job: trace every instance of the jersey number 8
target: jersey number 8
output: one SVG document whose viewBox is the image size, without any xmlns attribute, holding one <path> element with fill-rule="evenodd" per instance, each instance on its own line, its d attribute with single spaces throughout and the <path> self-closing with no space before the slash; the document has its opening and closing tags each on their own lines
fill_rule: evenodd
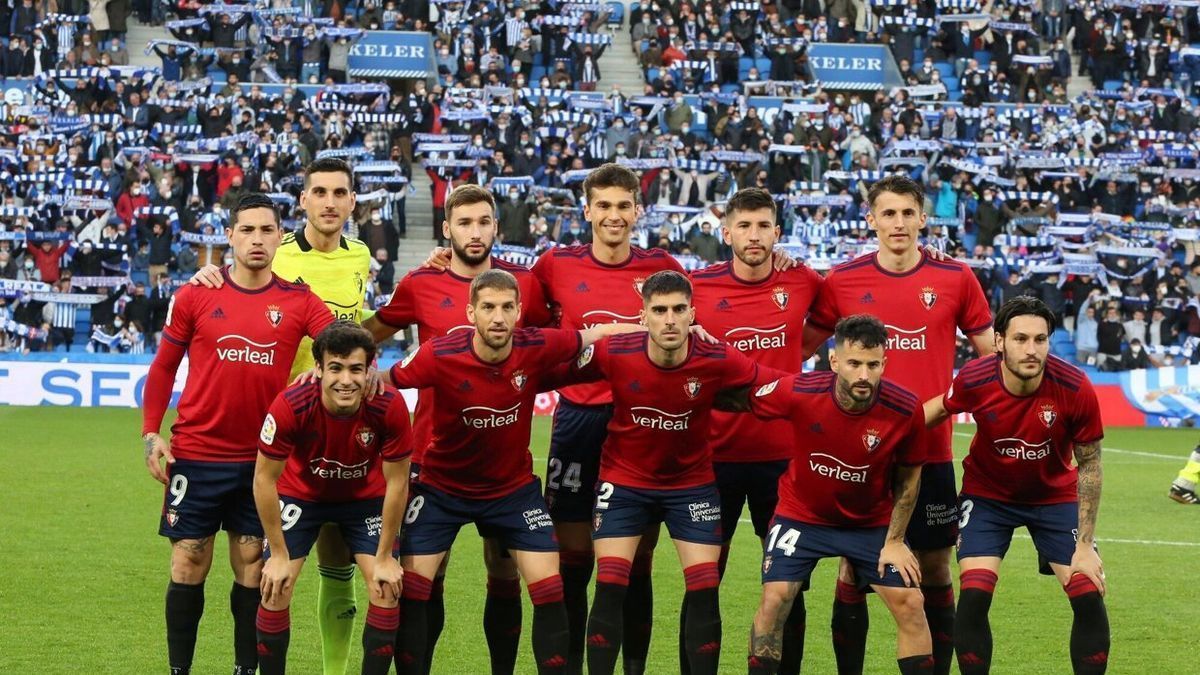
<svg viewBox="0 0 1200 675">
<path fill-rule="evenodd" d="M 425 501 L 424 495 L 416 495 L 411 501 L 405 515 L 404 522 L 406 524 L 412 524 L 417 519 Z"/>
</svg>

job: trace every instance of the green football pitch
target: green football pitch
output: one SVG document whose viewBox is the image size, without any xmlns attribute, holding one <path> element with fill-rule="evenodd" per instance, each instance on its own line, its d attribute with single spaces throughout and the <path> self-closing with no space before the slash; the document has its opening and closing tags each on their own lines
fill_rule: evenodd
<svg viewBox="0 0 1200 675">
<path fill-rule="evenodd" d="M 143 468 L 138 410 L 76 408 L 0 408 L 2 430 L 0 488 L 4 506 L 0 558 L 0 673 L 165 673 L 163 603 L 168 567 L 168 545 L 156 535 L 162 491 Z M 1110 672 L 1137 674 L 1194 666 L 1197 586 L 1193 576 L 1200 550 L 1200 508 L 1179 505 L 1165 498 L 1168 485 L 1196 440 L 1194 430 L 1109 429 L 1106 439 L 1104 495 L 1098 532 L 1109 585 L 1108 606 L 1112 628 Z M 1051 577 L 1038 577 L 1032 544 L 1022 531 L 1005 561 L 991 614 L 995 643 L 995 673 L 1068 673 L 1069 604 Z M 446 588 L 447 622 L 437 650 L 434 673 L 488 673 L 481 621 L 485 582 L 478 537 L 467 527 L 456 542 Z M 746 639 L 759 592 L 759 544 L 746 523 L 738 531 L 722 594 L 724 633 L 721 673 L 744 673 Z M 676 635 L 683 580 L 676 557 L 664 536 L 655 565 L 655 630 L 648 673 L 676 673 Z M 201 625 L 194 672 L 200 675 L 230 673 L 232 661 L 228 566 L 219 555 L 207 585 L 207 611 Z M 809 615 L 805 663 L 807 673 L 834 673 L 828 622 L 836 564 L 828 560 L 818 567 L 807 600 Z M 289 663 L 294 673 L 319 673 L 319 644 L 315 621 L 316 573 L 310 565 L 301 576 L 296 595 Z M 878 599 L 871 597 L 871 627 L 866 673 L 894 673 L 894 630 Z M 549 419 L 538 418 L 534 426 L 535 467 L 544 467 Z M 532 673 L 528 635 L 531 612 L 527 603 L 519 673 Z M 966 450 L 970 427 L 960 427 L 954 441 L 960 456 Z M 352 660 L 360 653 L 356 636 Z"/>
</svg>

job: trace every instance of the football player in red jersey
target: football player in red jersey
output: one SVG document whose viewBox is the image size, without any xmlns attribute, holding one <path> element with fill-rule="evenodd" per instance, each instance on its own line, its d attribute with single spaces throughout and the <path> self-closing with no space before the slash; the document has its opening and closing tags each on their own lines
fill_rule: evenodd
<svg viewBox="0 0 1200 675">
<path fill-rule="evenodd" d="M 1038 552 L 1042 573 L 1055 575 L 1069 597 L 1074 616 L 1070 640 L 1070 656 L 1074 672 L 1081 675 L 1105 673 L 1111 636 L 1104 601 L 1105 575 L 1095 544 L 1095 531 L 1102 484 L 1101 445 L 1103 429 L 1097 395 L 1084 372 L 1049 353 L 1050 337 L 1056 325 L 1054 313 L 1040 300 L 1023 295 L 1006 302 L 996 313 L 995 328 L 998 354 L 970 362 L 960 370 L 948 392 L 925 403 L 927 421 L 932 425 L 955 413 L 972 412 L 977 426 L 963 469 L 958 556 L 961 572 L 961 588 L 954 644 L 963 675 L 986 674 L 990 669 L 992 638 L 987 617 L 1002 561 L 1017 527 L 1027 527 Z"/>
<path fill-rule="evenodd" d="M 615 404 L 602 452 L 592 523 L 598 566 L 596 589 L 587 629 L 588 672 L 597 675 L 613 674 L 621 644 L 631 566 L 646 528 L 664 520 L 681 561 L 686 582 L 684 627 L 685 654 L 691 674 L 716 674 L 720 658 L 721 624 L 718 594 L 721 533 L 721 508 L 712 467 L 709 433 L 713 400 L 721 390 L 750 386 L 760 374 L 758 365 L 727 344 L 709 344 L 688 334 L 694 315 L 690 282 L 679 272 L 665 271 L 652 275 L 644 282 L 642 319 L 649 332 L 608 338 L 582 354 L 572 371 L 581 381 L 604 379 Z"/>
<path fill-rule="evenodd" d="M 263 675 L 284 674 L 290 633 L 289 609 L 295 583 L 322 527 L 330 522 L 339 528 L 367 582 L 369 605 L 362 640 L 364 650 L 362 674 L 385 675 L 390 670 L 399 618 L 398 606 L 402 569 L 392 554 L 407 500 L 411 433 L 407 407 L 400 393 L 390 388 L 366 401 L 368 371 L 377 351 L 372 336 L 356 324 L 340 322 L 325 329 L 314 342 L 312 350 L 320 379 L 289 387 L 275 398 L 260 431 L 253 492 L 267 541 L 262 579 L 262 598 L 257 621 L 259 668 Z"/>
<path fill-rule="evenodd" d="M 863 312 L 881 318 L 889 332 L 887 348 L 889 378 L 926 400 L 944 392 L 952 378 L 957 330 L 967 335 L 980 356 L 994 351 L 989 304 L 976 278 L 965 264 L 952 260 L 940 260 L 919 248 L 918 237 L 925 225 L 924 192 L 919 183 L 903 176 L 890 176 L 873 184 L 868 193 L 870 211 L 866 219 L 879 238 L 879 250 L 836 267 L 827 276 L 805 327 L 805 356 L 809 355 L 829 337 L 838 319 Z M 924 436 L 929 445 L 916 508 L 906 537 L 921 563 L 926 613 L 933 639 L 937 675 L 948 674 L 953 657 L 954 599 L 949 557 L 956 538 L 957 501 L 951 441 L 952 426 L 947 420 Z M 833 614 L 834 648 L 840 673 L 861 673 L 868 627 L 865 596 L 858 592 L 850 566 L 842 564 Z"/>
<path fill-rule="evenodd" d="M 406 574 L 403 595 L 404 626 L 396 655 L 399 673 L 420 673 L 426 661 L 428 604 L 433 577 L 461 526 L 469 522 L 498 539 L 514 556 L 534 604 L 532 640 L 539 675 L 566 673 L 568 636 L 557 543 L 538 480 L 533 475 L 529 443 L 534 401 L 547 371 L 571 359 L 601 336 L 640 329 L 636 326 L 606 324 L 583 331 L 516 329 L 522 307 L 517 279 L 504 270 L 489 270 L 477 275 L 471 283 L 467 316 L 475 328 L 432 339 L 391 370 L 390 377 L 398 386 L 435 389 L 437 405 L 433 410 L 433 437 L 414 482 L 401 555 Z"/>
<path fill-rule="evenodd" d="M 551 321 L 540 283 L 527 268 L 506 262 L 491 255 L 497 232 L 494 199 L 490 191 L 476 185 L 463 185 L 454 189 L 446 201 L 443 231 L 451 246 L 450 264 L 447 269 L 418 268 L 408 273 L 400 282 L 387 304 L 363 323 L 379 342 L 408 325 L 417 324 L 419 344 L 457 330 L 474 331 L 466 316 L 470 284 L 478 275 L 490 269 L 502 269 L 514 275 L 519 282 L 522 300 L 521 326 L 543 326 Z M 493 674 L 513 673 L 519 647 L 522 619 L 519 575 L 513 559 L 492 537 L 484 540 L 484 559 L 488 580 L 483 622 Z M 419 471 L 431 437 L 433 389 L 420 391 L 414 418 L 414 470 Z M 431 662 L 436 643 L 444 624 L 444 580 L 450 555 L 446 555 L 435 579 L 427 607 L 429 613 L 427 657 Z"/>
<path fill-rule="evenodd" d="M 334 320 L 330 311 L 307 286 L 286 282 L 271 273 L 271 263 L 282 239 L 278 212 L 270 198 L 255 192 L 239 199 L 226 231 L 236 263 L 222 271 L 226 282 L 218 289 L 183 287 L 171 298 L 160 347 L 146 379 L 142 429 L 147 467 L 152 477 L 167 486 L 159 532 L 172 542 L 170 581 L 166 598 L 167 642 L 172 675 L 185 675 L 190 672 L 198 625 L 204 609 L 204 582 L 211 566 L 216 531 L 224 528 L 229 535 L 234 582 L 230 598 L 234 619 L 235 675 L 254 675 L 257 663 L 255 628 L 262 560 L 262 528 L 254 505 L 252 486 L 258 427 L 272 400 L 285 386 L 298 345 L 304 336 L 314 337 Z M 169 443 L 159 435 L 178 368 L 185 354 L 189 357 L 188 376 Z"/>
<path fill-rule="evenodd" d="M 723 238 L 733 249 L 734 258 L 691 273 L 696 320 L 712 334 L 724 340 L 759 363 L 790 373 L 800 372 L 803 362 L 801 350 L 805 320 L 823 279 L 805 265 L 782 271 L 773 267 L 773 251 L 780 234 L 774 199 L 766 190 L 747 187 L 735 193 L 725 206 Z M 753 416 L 714 412 L 710 432 L 717 486 L 720 493 L 723 542 L 719 569 L 723 577 L 729 548 L 745 502 L 757 537 L 764 539 L 777 502 L 777 486 L 794 453 L 791 430 L 787 420 L 762 421 Z M 789 675 L 799 673 L 803 648 L 805 617 L 803 596 L 796 597 L 783 634 L 783 660 L 779 672 Z"/>
<path fill-rule="evenodd" d="M 781 658 L 784 623 L 792 603 L 801 595 L 819 559 L 840 556 L 852 566 L 860 585 L 875 589 L 895 618 L 898 630 L 897 656 L 900 673 L 932 673 L 932 646 L 919 588 L 921 570 L 903 538 L 916 500 L 925 448 L 919 441 L 924 432 L 924 414 L 917 396 L 884 378 L 887 331 L 880 319 L 860 314 L 838 321 L 830 363 L 832 372 L 799 373 L 759 387 L 752 396 L 742 395 L 742 407 L 762 418 L 787 420 L 795 455 L 779 487 L 779 502 L 764 550 L 762 571 L 763 597 L 750 634 L 749 675 L 778 673 Z"/>
</svg>

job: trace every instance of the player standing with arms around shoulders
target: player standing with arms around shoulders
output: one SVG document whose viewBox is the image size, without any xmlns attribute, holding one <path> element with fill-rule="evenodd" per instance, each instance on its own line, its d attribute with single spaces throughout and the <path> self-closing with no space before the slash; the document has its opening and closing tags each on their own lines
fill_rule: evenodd
<svg viewBox="0 0 1200 675">
<path fill-rule="evenodd" d="M 1076 675 L 1096 675 L 1106 672 L 1111 634 L 1104 602 L 1105 577 L 1094 539 L 1102 484 L 1101 447 L 1103 428 L 1097 396 L 1085 373 L 1048 352 L 1055 323 L 1054 313 L 1040 300 L 1023 295 L 1006 302 L 995 315 L 997 355 L 974 360 L 961 369 L 946 393 L 925 403 L 926 419 L 931 425 L 959 412 L 972 412 L 977 426 L 963 469 L 958 556 L 961 572 L 961 588 L 954 644 L 962 674 L 979 675 L 990 672 L 992 637 L 987 617 L 1002 561 L 1016 528 L 1026 526 L 1038 552 L 1044 574 L 1054 574 L 1068 595 L 1074 616 L 1070 639 L 1070 658 Z"/>
<path fill-rule="evenodd" d="M 782 271 L 773 267 L 773 252 L 780 235 L 774 198 L 766 191 L 755 187 L 737 191 L 726 205 L 722 235 L 733 251 L 734 259 L 692 272 L 693 303 L 699 325 L 759 363 L 789 373 L 800 372 L 804 360 L 800 349 L 806 317 L 823 281 L 819 275 L 805 265 Z M 761 420 L 751 415 L 737 415 L 714 411 L 710 433 L 717 487 L 720 492 L 723 542 L 719 570 L 723 578 L 729 550 L 744 504 L 748 507 L 756 536 L 765 541 L 768 524 L 776 509 L 778 480 L 786 471 L 794 453 L 792 428 L 786 420 Z M 794 675 L 800 671 L 805 625 L 804 596 L 797 595 L 784 630 L 782 674 Z M 681 624 L 681 652 L 684 644 Z"/>
<path fill-rule="evenodd" d="M 229 601 L 234 618 L 235 675 L 253 675 L 257 665 L 255 617 L 259 603 L 263 531 L 255 509 L 252 486 L 259 423 L 275 396 L 286 387 L 291 363 L 302 337 L 314 337 L 334 320 L 322 301 L 305 286 L 288 283 L 272 274 L 271 263 L 282 239 L 278 212 L 267 196 L 255 192 L 239 199 L 226 231 L 236 262 L 222 271 L 225 284 L 218 290 L 184 287 L 171 298 L 161 345 L 147 376 L 142 428 L 148 470 L 153 478 L 167 486 L 159 533 L 172 542 L 170 581 L 166 597 L 167 642 L 172 675 L 188 675 L 191 667 L 199 621 L 204 611 L 204 582 L 211 566 L 216 531 L 228 531 L 234 580 Z M 169 443 L 158 434 L 170 400 L 175 374 L 186 353 L 190 368 Z"/>
<path fill-rule="evenodd" d="M 491 192 L 477 185 L 463 185 L 454 189 L 446 201 L 443 233 L 450 243 L 450 264 L 444 269 L 422 267 L 412 270 L 401 280 L 386 306 L 363 323 L 379 342 L 408 325 L 416 324 L 420 344 L 455 331 L 474 332 L 475 326 L 465 322 L 472 280 L 492 268 L 508 271 L 519 281 L 522 309 L 519 326 L 544 326 L 551 319 L 540 284 L 529 269 L 491 256 L 498 228 L 495 216 L 495 203 Z M 522 627 L 522 613 L 520 579 L 514 560 L 494 538 L 484 537 L 484 561 L 488 577 L 483 623 L 493 675 L 513 673 L 518 654 Z M 433 583 L 427 607 L 428 619 L 426 658 L 431 662 L 444 622 L 444 580 L 449 557 L 447 553 Z M 434 389 L 420 390 L 414 418 L 414 470 L 419 471 L 432 434 Z"/>
<path fill-rule="evenodd" d="M 429 341 L 389 372 L 397 387 L 434 388 L 437 404 L 433 411 L 433 437 L 413 486 L 413 495 L 405 518 L 406 534 L 400 549 L 406 574 L 403 595 L 404 624 L 398 644 L 396 664 L 401 675 L 422 673 L 427 660 L 428 603 L 434 576 L 462 525 L 473 522 L 481 533 L 497 538 L 514 556 L 534 604 L 532 643 L 539 675 L 563 674 L 567 667 L 568 632 L 556 541 L 537 478 L 533 476 L 529 442 L 534 402 L 546 372 L 578 355 L 582 347 L 607 334 L 640 329 L 630 325 L 603 325 L 584 331 L 516 329 L 521 310 L 519 283 L 513 275 L 502 270 L 488 270 L 471 281 L 467 317 L 475 329 L 459 331 Z"/>
<path fill-rule="evenodd" d="M 744 396 L 741 407 L 764 419 L 786 420 L 796 453 L 785 477 L 781 480 L 779 504 L 771 524 L 762 565 L 763 597 L 750 634 L 749 675 L 776 674 L 784 653 L 783 630 L 792 602 L 801 596 L 819 559 L 839 556 L 850 563 L 861 586 L 875 590 L 893 615 L 898 628 L 897 659 L 901 674 L 933 672 L 932 644 L 923 610 L 919 565 L 903 539 L 917 496 L 924 450 L 924 415 L 919 401 L 912 393 L 885 379 L 887 329 L 875 316 L 857 315 L 839 320 L 830 357 L 831 372 L 798 373 L 759 387 L 751 396 Z"/>
<path fill-rule="evenodd" d="M 385 675 L 390 670 L 399 618 L 398 606 L 402 569 L 392 554 L 407 500 L 411 433 L 407 406 L 398 391 L 389 388 L 367 402 L 368 373 L 377 349 L 370 335 L 355 323 L 339 322 L 325 329 L 313 343 L 312 354 L 321 379 L 290 387 L 275 398 L 261 428 L 254 486 L 255 500 L 268 544 L 262 576 L 262 599 L 257 618 L 259 665 L 262 675 L 284 674 L 290 633 L 290 604 L 296 580 L 321 529 L 329 524 L 339 528 L 367 582 L 369 605 L 362 640 L 364 653 L 361 673 L 365 675 Z"/>
<path fill-rule="evenodd" d="M 358 321 L 363 306 L 370 263 L 370 252 L 365 244 L 342 233 L 356 205 L 353 170 L 343 159 L 323 157 L 305 166 L 303 190 L 298 201 L 305 214 L 304 227 L 284 235 L 272 266 L 273 271 L 284 280 L 308 285 L 324 302 L 337 320 Z M 336 526 L 323 528 L 316 542 L 319 578 L 318 603 L 318 624 L 321 632 L 324 675 L 342 675 L 346 672 L 356 610 L 353 559 Z M 301 344 L 291 368 L 292 378 L 313 368 L 311 342 L 306 338 Z M 219 268 L 209 265 L 197 272 L 190 282 L 213 288 L 223 285 Z"/>
<path fill-rule="evenodd" d="M 887 350 L 889 379 L 913 392 L 922 401 L 944 393 L 952 378 L 957 330 L 968 336 L 979 355 L 990 355 L 994 349 L 989 306 L 980 284 L 967 266 L 955 260 L 937 260 L 919 247 L 918 236 L 925 226 L 924 191 L 919 183 L 903 176 L 890 176 L 873 184 L 868 193 L 870 211 L 865 218 L 879 239 L 879 250 L 836 267 L 827 277 L 805 327 L 804 356 L 811 355 L 828 337 L 839 319 L 862 312 L 880 318 L 888 330 Z M 952 448 L 952 426 L 947 419 L 924 436 L 928 444 L 917 503 L 906 537 L 921 564 L 922 589 L 938 675 L 948 674 L 953 657 L 954 596 L 950 568 L 951 551 L 956 539 L 957 505 Z M 849 565 L 841 565 L 832 621 L 835 653 L 840 674 L 862 672 L 868 626 L 865 596 L 859 592 Z"/>
</svg>

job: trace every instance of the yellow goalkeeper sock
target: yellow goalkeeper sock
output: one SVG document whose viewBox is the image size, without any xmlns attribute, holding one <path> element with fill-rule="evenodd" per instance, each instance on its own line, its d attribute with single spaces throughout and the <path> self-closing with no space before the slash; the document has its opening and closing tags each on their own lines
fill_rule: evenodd
<svg viewBox="0 0 1200 675">
<path fill-rule="evenodd" d="M 356 610 L 354 584 L 354 566 L 333 567 L 317 565 L 320 578 L 318 597 L 318 620 L 322 641 L 323 675 L 346 675 L 350 647 Z"/>
<path fill-rule="evenodd" d="M 1186 465 L 1178 474 L 1178 481 L 1187 481 L 1185 486 L 1189 489 L 1195 489 L 1195 485 L 1200 484 L 1200 445 L 1197 449 L 1193 450 Z"/>
</svg>

